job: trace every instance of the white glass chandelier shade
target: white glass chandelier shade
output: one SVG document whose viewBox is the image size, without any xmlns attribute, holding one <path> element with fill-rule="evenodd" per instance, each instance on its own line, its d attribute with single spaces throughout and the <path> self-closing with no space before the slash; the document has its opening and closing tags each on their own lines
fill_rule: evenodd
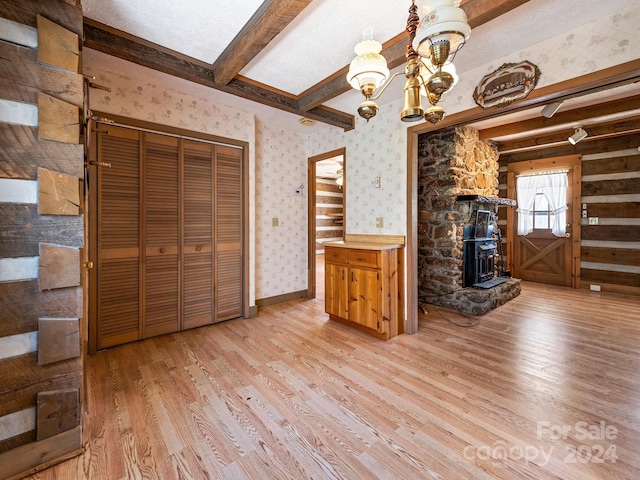
<svg viewBox="0 0 640 480">
<path fill-rule="evenodd" d="M 382 50 L 382 46 L 379 42 L 372 39 L 372 29 L 368 28 L 363 31 L 363 40 L 355 46 L 354 51 L 357 55 L 352 61 L 347 76 L 347 80 L 354 89 L 361 90 L 366 95 L 370 95 L 386 81 L 390 74 L 386 60 L 380 53 Z"/>
<path fill-rule="evenodd" d="M 449 54 L 446 62 L 451 62 L 454 55 L 465 43 L 471 32 L 471 28 L 467 22 L 466 13 L 459 6 L 459 0 L 428 0 L 426 4 L 426 13 L 419 25 L 412 45 L 419 55 L 430 58 L 432 54 L 431 46 L 449 42 Z"/>
</svg>

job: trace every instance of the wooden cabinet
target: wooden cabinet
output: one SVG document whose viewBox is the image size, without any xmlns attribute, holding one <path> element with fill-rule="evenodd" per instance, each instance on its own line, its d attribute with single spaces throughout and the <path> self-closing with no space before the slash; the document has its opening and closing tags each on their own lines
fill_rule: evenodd
<svg viewBox="0 0 640 480">
<path fill-rule="evenodd" d="M 339 246 L 326 245 L 325 250 L 325 310 L 332 320 L 351 325 L 375 336 L 386 340 L 403 332 L 403 290 L 402 247 L 378 245 L 352 247 L 340 241 Z"/>
</svg>

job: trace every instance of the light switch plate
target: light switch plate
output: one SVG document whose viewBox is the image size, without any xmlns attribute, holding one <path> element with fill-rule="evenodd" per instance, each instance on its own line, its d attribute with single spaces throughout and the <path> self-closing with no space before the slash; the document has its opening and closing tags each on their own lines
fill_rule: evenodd
<svg viewBox="0 0 640 480">
<path fill-rule="evenodd" d="M 384 228 L 384 218 L 382 217 L 377 217 L 376 220 L 376 228 Z"/>
</svg>

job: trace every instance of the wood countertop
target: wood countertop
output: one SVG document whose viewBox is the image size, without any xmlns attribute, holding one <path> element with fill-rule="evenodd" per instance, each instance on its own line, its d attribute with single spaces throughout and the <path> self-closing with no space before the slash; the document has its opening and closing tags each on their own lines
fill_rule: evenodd
<svg viewBox="0 0 640 480">
<path fill-rule="evenodd" d="M 381 251 L 386 250 L 395 249 L 404 247 L 404 245 L 399 243 L 391 243 L 389 244 L 373 242 L 357 241 L 335 241 L 324 243 L 324 246 L 343 248 L 360 249 L 373 250 L 377 250 Z"/>
</svg>

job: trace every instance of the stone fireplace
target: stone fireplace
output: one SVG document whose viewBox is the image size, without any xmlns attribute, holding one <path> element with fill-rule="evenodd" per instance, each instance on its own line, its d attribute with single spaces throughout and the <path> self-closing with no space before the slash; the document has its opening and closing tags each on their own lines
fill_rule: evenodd
<svg viewBox="0 0 640 480">
<path fill-rule="evenodd" d="M 478 210 L 497 215 L 499 208 L 511 208 L 516 202 L 498 197 L 498 150 L 491 144 L 480 140 L 476 129 L 460 127 L 420 135 L 418 155 L 418 295 L 420 304 L 434 304 L 465 313 L 483 315 L 514 298 L 520 293 L 520 280 L 504 276 L 504 282 L 490 288 L 476 288 L 463 278 L 465 255 L 465 248 L 469 249 L 468 241 L 475 225 Z M 499 255 L 502 245 L 497 241 L 496 234 L 483 245 L 498 244 L 484 261 L 490 261 L 497 277 L 505 269 L 504 256 Z"/>
</svg>

